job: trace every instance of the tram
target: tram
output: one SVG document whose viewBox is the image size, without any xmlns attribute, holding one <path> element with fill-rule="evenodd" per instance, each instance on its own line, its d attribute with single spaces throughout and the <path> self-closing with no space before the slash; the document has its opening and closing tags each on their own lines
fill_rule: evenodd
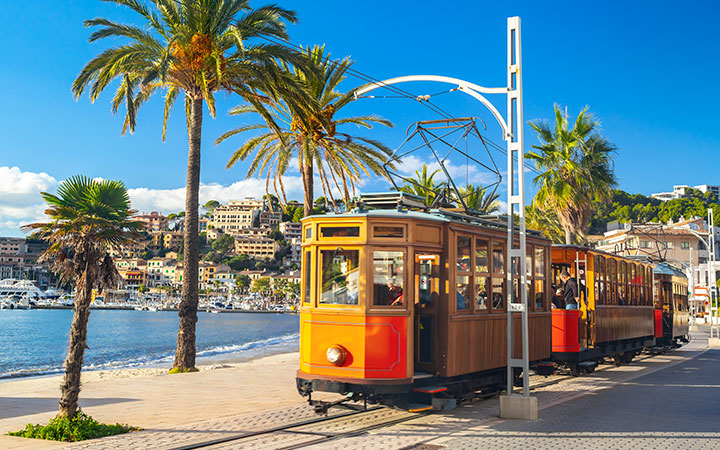
<svg viewBox="0 0 720 450">
<path fill-rule="evenodd" d="M 690 315 L 688 293 L 688 281 L 684 273 L 676 268 L 664 262 L 655 265 L 653 270 L 654 276 L 654 283 L 655 329 L 656 347 L 676 347 L 688 341 L 689 331 L 689 319 Z"/>
<path fill-rule="evenodd" d="M 412 210 L 411 205 L 420 199 L 408 194 L 395 193 L 363 196 L 358 210 L 350 213 L 306 217 L 302 223 L 302 255 L 303 259 L 300 354 L 297 388 L 322 413 L 329 404 L 311 399 L 314 391 L 346 394 L 350 399 L 401 407 L 413 411 L 453 408 L 457 402 L 475 396 L 477 392 L 496 392 L 505 387 L 507 352 L 507 288 L 517 296 L 520 276 L 515 269 L 512 286 L 508 286 L 506 273 L 507 229 L 501 218 L 479 217 L 446 210 Z M 538 232 L 529 231 L 527 235 L 527 269 L 529 352 L 531 362 L 547 361 L 551 354 L 550 313 L 551 243 Z M 518 332 L 516 358 L 521 355 L 518 317 Z"/>
<path fill-rule="evenodd" d="M 552 314 L 552 358 L 555 362 L 567 365 L 574 376 L 583 371 L 592 372 L 598 361 L 610 356 L 618 363 L 628 363 L 646 347 L 654 345 L 655 325 L 653 299 L 653 268 L 650 264 L 580 246 L 556 245 L 552 249 L 552 261 L 553 283 L 558 286 L 562 285 L 559 274 L 566 270 L 578 283 L 579 302 L 577 310 L 553 309 Z"/>
</svg>

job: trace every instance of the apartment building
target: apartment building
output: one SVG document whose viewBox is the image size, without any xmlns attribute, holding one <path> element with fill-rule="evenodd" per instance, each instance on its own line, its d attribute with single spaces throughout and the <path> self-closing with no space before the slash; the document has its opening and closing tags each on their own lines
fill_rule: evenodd
<svg viewBox="0 0 720 450">
<path fill-rule="evenodd" d="M 301 238 L 302 228 L 302 224 L 294 222 L 281 222 L 278 227 L 279 230 L 283 235 L 286 240 L 290 240 L 294 238 Z"/>
<path fill-rule="evenodd" d="M 212 218 L 209 223 L 214 229 L 231 234 L 237 234 L 243 229 L 252 227 L 259 215 L 263 207 L 263 202 L 253 199 L 244 199 L 246 200 L 231 201 L 226 205 L 219 206 L 214 210 Z"/>
<path fill-rule="evenodd" d="M 235 239 L 235 254 L 246 254 L 254 258 L 262 259 L 263 258 L 273 258 L 275 253 L 278 249 L 278 245 L 277 242 L 269 238 L 261 236 L 237 236 Z"/>
<path fill-rule="evenodd" d="M 143 223 L 143 228 L 148 232 L 166 231 L 168 228 L 168 218 L 156 211 L 139 215 L 134 217 L 134 219 Z"/>
</svg>

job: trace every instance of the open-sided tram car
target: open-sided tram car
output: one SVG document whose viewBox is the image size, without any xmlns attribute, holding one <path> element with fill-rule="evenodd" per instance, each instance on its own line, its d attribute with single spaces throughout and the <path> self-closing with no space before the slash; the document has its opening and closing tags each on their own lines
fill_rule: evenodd
<svg viewBox="0 0 720 450">
<path fill-rule="evenodd" d="M 344 394 L 356 400 L 393 405 L 416 411 L 450 407 L 482 390 L 494 392 L 504 387 L 507 356 L 507 331 L 506 289 L 517 291 L 519 277 L 515 272 L 513 286 L 506 285 L 507 230 L 500 220 L 488 220 L 447 212 L 417 212 L 397 208 L 368 210 L 363 212 L 308 217 L 303 220 L 303 261 L 300 354 L 300 367 L 297 373 L 297 389 L 322 411 L 326 404 L 312 400 L 312 393 L 320 391 Z M 538 233 L 527 232 L 527 253 L 530 361 L 548 360 L 551 350 L 550 281 L 551 277 L 550 242 Z M 520 357 L 520 324 L 518 319 L 516 356 Z"/>
<path fill-rule="evenodd" d="M 578 310 L 552 309 L 552 358 L 555 362 L 568 365 L 574 374 L 584 371 L 592 371 L 598 361 L 606 357 L 613 357 L 617 363 L 628 362 L 645 347 L 653 346 L 655 342 L 655 315 L 653 301 L 653 268 L 650 264 L 584 247 L 559 245 L 552 247 L 552 278 L 554 285 L 561 286 L 560 273 L 566 269 L 578 282 L 580 298 Z"/>
<path fill-rule="evenodd" d="M 655 335 L 657 347 L 676 347 L 682 342 L 688 342 L 689 326 L 688 280 L 684 273 L 676 268 L 663 262 L 655 265 L 653 271 L 654 275 Z"/>
</svg>

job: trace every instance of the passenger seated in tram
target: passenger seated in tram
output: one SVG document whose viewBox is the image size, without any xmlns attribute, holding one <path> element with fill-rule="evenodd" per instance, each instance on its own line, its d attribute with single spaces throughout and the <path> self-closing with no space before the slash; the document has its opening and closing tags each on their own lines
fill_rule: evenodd
<svg viewBox="0 0 720 450">
<path fill-rule="evenodd" d="M 465 295 L 465 286 L 462 284 L 457 284 L 457 295 L 456 293 L 457 309 L 458 311 L 467 309 L 468 307 L 467 301 Z"/>
<path fill-rule="evenodd" d="M 381 277 L 375 281 L 374 288 L 374 297 L 375 301 L 374 304 L 380 306 L 400 306 L 404 305 L 403 287 L 397 284 L 397 280 L 391 276 L 387 276 L 385 277 Z"/>
<path fill-rule="evenodd" d="M 559 275 L 563 283 L 564 283 L 563 296 L 567 310 L 574 310 L 578 309 L 578 302 L 579 298 L 578 287 L 577 283 L 574 278 L 571 278 L 569 273 L 567 270 L 563 270 L 563 272 Z"/>
<path fill-rule="evenodd" d="M 563 289 L 554 285 L 553 284 L 554 294 L 552 300 L 552 304 L 551 308 L 554 309 L 565 309 L 565 307 L 563 299 Z"/>
<path fill-rule="evenodd" d="M 403 291 L 402 287 L 395 285 L 395 278 L 389 277 L 387 285 L 388 293 L 388 303 L 392 306 L 398 306 L 403 304 Z"/>
</svg>

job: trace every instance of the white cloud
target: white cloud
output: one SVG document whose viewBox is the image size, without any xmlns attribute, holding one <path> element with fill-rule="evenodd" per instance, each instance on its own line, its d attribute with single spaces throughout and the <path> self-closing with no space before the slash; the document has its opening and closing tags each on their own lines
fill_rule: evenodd
<svg viewBox="0 0 720 450">
<path fill-rule="evenodd" d="M 457 164 L 450 160 L 446 160 L 445 167 L 455 183 L 463 187 L 466 183 L 485 186 L 499 181 L 497 175 L 479 166 L 471 161 L 469 164 Z M 416 171 L 420 171 L 423 164 L 427 164 L 429 173 L 432 173 L 441 168 L 432 156 L 424 159 L 414 155 L 409 155 L 402 158 L 401 162 L 397 164 L 399 173 L 404 176 L 409 177 L 414 177 Z M 448 181 L 444 172 L 440 171 L 433 178 L 436 183 Z"/>
<path fill-rule="evenodd" d="M 168 189 L 133 188 L 128 190 L 133 208 L 141 212 L 158 211 L 165 214 L 185 210 L 185 186 L 176 188 Z M 238 181 L 226 187 L 217 183 L 201 183 L 199 201 L 201 205 L 210 200 L 216 200 L 222 203 L 226 203 L 230 200 L 239 200 L 247 197 L 260 198 L 265 194 L 265 179 L 254 178 Z M 286 193 L 289 199 L 302 199 L 302 182 L 300 177 L 290 177 L 283 178 Z M 270 192 L 274 192 L 271 179 Z"/>
<path fill-rule="evenodd" d="M 42 220 L 44 216 L 45 205 L 40 193 L 54 190 L 60 182 L 46 173 L 26 172 L 17 167 L 0 166 L 0 235 L 7 236 L 22 236 L 19 227 L 22 225 Z"/>
</svg>

